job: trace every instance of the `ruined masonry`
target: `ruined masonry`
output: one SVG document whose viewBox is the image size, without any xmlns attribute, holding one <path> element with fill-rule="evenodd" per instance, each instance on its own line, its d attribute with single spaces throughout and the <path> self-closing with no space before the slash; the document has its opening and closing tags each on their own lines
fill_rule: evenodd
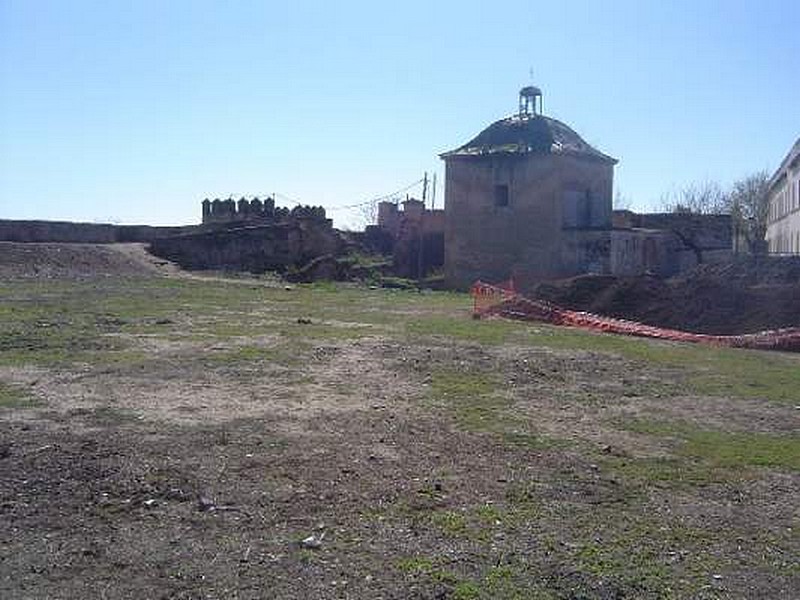
<svg viewBox="0 0 800 600">
<path fill-rule="evenodd" d="M 248 200 L 243 198 L 236 202 L 232 199 L 211 201 L 207 199 L 202 202 L 202 224 L 186 233 L 152 241 L 151 250 L 154 254 L 174 261 L 188 269 L 239 270 L 256 273 L 296 270 L 321 257 L 337 255 L 342 249 L 344 242 L 327 217 L 324 208 L 315 206 L 276 207 L 273 198 Z"/>
</svg>

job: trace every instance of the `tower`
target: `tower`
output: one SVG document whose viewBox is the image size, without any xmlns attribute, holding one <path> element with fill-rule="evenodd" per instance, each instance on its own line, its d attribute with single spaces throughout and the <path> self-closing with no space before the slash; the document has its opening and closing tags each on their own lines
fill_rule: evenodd
<svg viewBox="0 0 800 600">
<path fill-rule="evenodd" d="M 542 93 L 540 89 L 534 86 L 526 86 L 521 89 L 519 93 L 519 118 L 525 118 L 542 114 Z M 537 106 L 537 97 L 538 99 L 538 109 Z"/>
</svg>

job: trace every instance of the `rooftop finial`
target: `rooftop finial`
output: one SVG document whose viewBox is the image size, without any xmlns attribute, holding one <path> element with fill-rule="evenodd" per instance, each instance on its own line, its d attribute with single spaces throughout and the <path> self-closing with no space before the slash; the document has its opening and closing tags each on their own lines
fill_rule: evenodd
<svg viewBox="0 0 800 600">
<path fill-rule="evenodd" d="M 542 107 L 542 92 L 538 87 L 532 86 L 526 86 L 521 89 L 519 93 L 519 117 L 527 117 L 534 116 L 541 113 Z M 539 99 L 538 108 L 537 107 L 537 98 Z"/>
</svg>

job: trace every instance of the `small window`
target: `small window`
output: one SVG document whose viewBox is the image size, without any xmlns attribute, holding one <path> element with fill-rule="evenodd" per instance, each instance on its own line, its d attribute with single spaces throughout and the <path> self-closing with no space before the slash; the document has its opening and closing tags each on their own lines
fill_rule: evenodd
<svg viewBox="0 0 800 600">
<path fill-rule="evenodd" d="M 501 184 L 503 185 L 495 185 L 494 190 L 494 194 L 495 206 L 500 207 L 505 207 L 509 206 L 509 190 L 508 185 Z"/>
</svg>

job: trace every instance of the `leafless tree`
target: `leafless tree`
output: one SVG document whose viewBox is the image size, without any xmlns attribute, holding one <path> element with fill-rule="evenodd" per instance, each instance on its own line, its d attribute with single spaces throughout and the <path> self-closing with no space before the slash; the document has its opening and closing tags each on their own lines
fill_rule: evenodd
<svg viewBox="0 0 800 600">
<path fill-rule="evenodd" d="M 357 210 L 359 217 L 359 221 L 365 226 L 377 224 L 378 214 L 378 200 L 373 200 L 364 203 L 358 206 Z"/>
<path fill-rule="evenodd" d="M 745 250 L 754 254 L 766 253 L 766 244 L 765 240 L 769 210 L 768 189 L 770 177 L 766 171 L 759 171 L 736 181 L 733 185 L 729 194 L 730 202 L 730 209 L 736 234 L 742 238 L 746 245 Z"/>
<path fill-rule="evenodd" d="M 728 214 L 730 210 L 730 200 L 728 196 L 718 183 L 711 181 L 689 184 L 662 197 L 661 204 L 665 212 L 695 214 Z"/>
</svg>

